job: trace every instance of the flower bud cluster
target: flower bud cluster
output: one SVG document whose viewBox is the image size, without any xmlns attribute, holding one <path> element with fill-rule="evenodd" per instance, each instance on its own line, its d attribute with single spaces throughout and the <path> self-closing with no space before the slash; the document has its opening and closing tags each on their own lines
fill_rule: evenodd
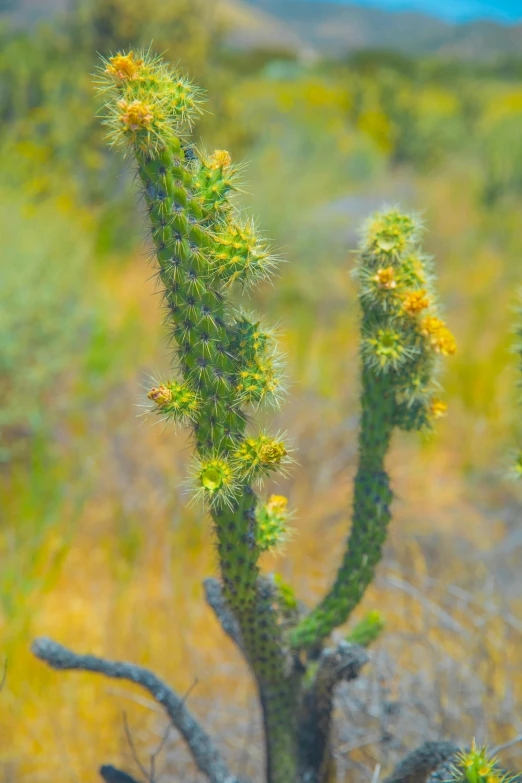
<svg viewBox="0 0 522 783">
<path fill-rule="evenodd" d="M 428 426 L 432 420 L 445 414 L 445 405 L 434 395 L 439 358 L 456 352 L 455 338 L 440 317 L 435 294 L 431 261 L 422 252 L 419 239 L 420 227 L 417 218 L 392 210 L 375 215 L 366 226 L 356 271 L 360 285 L 360 298 L 362 309 L 362 353 L 364 364 L 377 375 L 386 375 L 392 384 L 397 402 L 396 424 L 405 429 L 418 429 Z"/>
<path fill-rule="evenodd" d="M 516 777 L 500 769 L 498 765 L 498 759 L 489 752 L 486 746 L 478 747 L 474 738 L 470 749 L 459 752 L 454 763 L 451 768 L 451 776 L 448 783 L 509 783 Z"/>
</svg>

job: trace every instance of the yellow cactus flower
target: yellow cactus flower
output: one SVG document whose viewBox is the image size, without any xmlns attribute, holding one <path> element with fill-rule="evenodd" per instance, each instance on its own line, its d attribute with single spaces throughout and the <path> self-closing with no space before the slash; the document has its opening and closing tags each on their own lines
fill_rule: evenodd
<svg viewBox="0 0 522 783">
<path fill-rule="evenodd" d="M 130 131 L 135 132 L 150 125 L 154 117 L 151 106 L 139 100 L 135 100 L 130 103 L 122 99 L 117 103 L 122 112 L 120 116 L 125 129 Z"/>
<path fill-rule="evenodd" d="M 262 463 L 267 465 L 272 464 L 279 464 L 284 457 L 287 456 L 287 450 L 282 442 L 274 441 L 270 441 L 260 447 L 259 452 L 259 457 Z"/>
<path fill-rule="evenodd" d="M 224 169 L 230 167 L 232 160 L 230 154 L 225 150 L 216 150 L 213 154 L 210 159 L 210 168 L 215 169 L 219 168 Z"/>
<path fill-rule="evenodd" d="M 389 266 L 391 267 L 383 268 L 378 270 L 376 275 L 373 278 L 374 281 L 378 283 L 379 287 L 389 290 L 396 288 L 397 284 L 393 267 Z"/>
<path fill-rule="evenodd" d="M 161 384 L 159 387 L 155 387 L 151 389 L 147 396 L 152 401 L 156 403 L 160 407 L 172 401 L 172 391 L 165 385 Z"/>
<path fill-rule="evenodd" d="M 143 59 L 134 59 L 134 52 L 132 51 L 125 55 L 119 53 L 113 57 L 109 58 L 109 63 L 104 72 L 120 81 L 137 79 L 144 63 Z"/>
<path fill-rule="evenodd" d="M 420 289 L 420 290 L 411 292 L 406 295 L 403 302 L 403 311 L 409 315 L 413 316 L 430 306 L 429 305 L 429 299 L 425 289 Z"/>
<path fill-rule="evenodd" d="M 433 398 L 430 408 L 430 413 L 432 418 L 437 419 L 441 418 L 446 415 L 448 407 L 446 403 L 442 401 L 437 398 Z"/>
<path fill-rule="evenodd" d="M 283 470 L 290 460 L 287 449 L 283 441 L 261 433 L 257 438 L 248 438 L 243 441 L 233 455 L 234 462 L 240 473 L 245 477 L 251 477 L 269 474 L 276 469 Z"/>
<path fill-rule="evenodd" d="M 422 333 L 429 338 L 430 343 L 432 347 L 436 352 L 446 356 L 451 355 L 456 353 L 456 342 L 454 336 L 442 320 L 434 316 L 426 316 L 422 322 Z"/>
<path fill-rule="evenodd" d="M 287 507 L 288 503 L 288 499 L 284 496 L 275 495 L 271 495 L 267 503 L 267 508 L 270 512 L 275 513 L 281 514 L 286 512 Z"/>
</svg>

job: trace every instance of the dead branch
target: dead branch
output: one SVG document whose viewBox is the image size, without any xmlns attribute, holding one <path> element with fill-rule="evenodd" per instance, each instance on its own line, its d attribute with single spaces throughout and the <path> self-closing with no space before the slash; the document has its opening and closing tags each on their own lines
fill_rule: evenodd
<svg viewBox="0 0 522 783">
<path fill-rule="evenodd" d="M 405 756 L 397 765 L 391 775 L 386 778 L 384 783 L 425 783 L 431 773 L 460 750 L 454 743 L 445 741 L 428 741 Z"/>
<path fill-rule="evenodd" d="M 200 771 L 208 777 L 210 783 L 241 783 L 238 779 L 230 773 L 221 755 L 210 738 L 192 715 L 180 697 L 165 683 L 151 671 L 137 665 L 125 662 L 113 662 L 91 655 L 77 654 L 48 638 L 39 638 L 33 642 L 32 649 L 35 656 L 57 670 L 77 670 L 98 673 L 111 678 L 128 680 L 140 686 L 149 692 L 157 702 L 161 704 L 167 713 L 172 723 L 184 738 Z"/>
<path fill-rule="evenodd" d="M 111 765 L 103 765 L 99 770 L 99 774 L 106 783 L 138 783 L 135 779 L 126 773 L 118 769 Z"/>
<path fill-rule="evenodd" d="M 224 631 L 234 642 L 244 654 L 244 647 L 238 623 L 228 606 L 225 600 L 220 582 L 214 578 L 207 578 L 203 583 L 207 604 L 212 608 Z"/>
</svg>

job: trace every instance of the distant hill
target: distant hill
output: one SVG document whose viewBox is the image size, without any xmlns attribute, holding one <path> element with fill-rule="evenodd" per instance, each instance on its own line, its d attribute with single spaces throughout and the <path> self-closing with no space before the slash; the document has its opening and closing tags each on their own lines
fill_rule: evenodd
<svg viewBox="0 0 522 783">
<path fill-rule="evenodd" d="M 268 12 L 259 4 L 248 4 L 240 0 L 221 0 L 219 7 L 221 16 L 229 31 L 227 38 L 228 42 L 232 47 L 241 49 L 262 48 L 276 49 L 280 48 L 301 51 L 305 50 L 309 45 L 300 35 L 292 22 L 288 23 L 284 18 L 272 12 Z"/>
<path fill-rule="evenodd" d="M 455 24 L 419 12 L 395 12 L 326 0 L 214 0 L 229 30 L 228 39 L 229 45 L 237 49 L 287 49 L 301 53 L 334 56 L 345 56 L 362 49 L 386 49 L 412 55 L 427 54 L 452 56 L 462 59 L 490 60 L 503 55 L 514 55 L 522 58 L 522 24 L 506 25 L 486 20 Z M 66 9 L 68 0 L 0 0 L 0 22 L 6 18 L 18 24 L 27 25 Z"/>
<path fill-rule="evenodd" d="M 438 54 L 467 59 L 491 59 L 505 55 L 522 55 L 522 24 L 507 25 L 485 20 L 455 24 L 418 12 L 394 12 L 373 8 L 314 0 L 243 0 L 237 4 L 256 13 L 263 12 L 263 35 L 259 27 L 259 45 L 267 43 L 267 36 L 270 26 L 277 31 L 277 47 L 285 44 L 290 48 L 309 48 L 320 54 L 342 56 L 361 49 L 390 49 L 406 54 Z M 256 45 L 256 32 L 254 24 L 248 44 L 239 28 L 234 39 L 237 44 Z"/>
</svg>

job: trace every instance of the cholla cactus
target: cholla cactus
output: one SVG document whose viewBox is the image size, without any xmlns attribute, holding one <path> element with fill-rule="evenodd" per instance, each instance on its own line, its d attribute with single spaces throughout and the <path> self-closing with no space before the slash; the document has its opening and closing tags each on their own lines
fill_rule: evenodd
<svg viewBox="0 0 522 783">
<path fill-rule="evenodd" d="M 384 783 L 511 783 L 520 781 L 520 776 L 499 768 L 497 759 L 484 747 L 478 748 L 474 739 L 470 748 L 462 749 L 450 741 L 428 741 L 405 756 Z"/>
<path fill-rule="evenodd" d="M 489 752 L 486 746 L 477 747 L 475 740 L 473 739 L 471 749 L 460 751 L 451 767 L 448 783 L 509 783 L 514 779 L 514 775 L 498 767 L 498 759 Z"/>
<path fill-rule="evenodd" d="M 439 360 L 455 351 L 455 340 L 439 316 L 430 263 L 421 250 L 419 220 L 393 209 L 372 218 L 364 230 L 357 265 L 361 311 L 362 417 L 351 534 L 335 583 L 317 607 L 308 613 L 281 579 L 268 579 L 259 573 L 259 557 L 287 538 L 289 514 L 286 499 L 276 495 L 259 504 L 253 486 L 261 486 L 263 478 L 285 470 L 291 450 L 283 437 L 247 427 L 248 411 L 262 404 L 279 404 L 284 387 L 274 333 L 262 327 L 258 319 L 233 308 L 226 296 L 233 285 L 244 288 L 270 276 L 278 261 L 252 221 L 244 219 L 233 203 L 239 169 L 225 150 L 207 154 L 194 149 L 189 140 L 191 126 L 201 110 L 202 92 L 178 72 L 148 53 L 119 53 L 103 63 L 98 84 L 105 97 L 109 141 L 134 158 L 147 208 L 155 256 L 177 362 L 175 379 L 157 384 L 147 395 L 160 416 L 182 423 L 192 429 L 195 452 L 189 484 L 194 497 L 204 502 L 213 520 L 222 582 L 207 584 L 207 598 L 227 632 L 241 648 L 257 682 L 264 718 L 268 783 L 323 782 L 331 770 L 330 728 L 334 687 L 342 680 L 354 679 L 367 659 L 364 647 L 374 641 L 383 626 L 379 615 L 371 614 L 338 646 L 325 646 L 332 631 L 348 619 L 372 578 L 387 533 L 392 495 L 384 463 L 394 428 L 424 430 L 446 410 L 435 394 Z M 50 642 L 38 642 L 35 653 L 58 668 L 83 668 L 135 680 L 157 696 L 187 741 L 200 768 L 216 783 L 235 780 L 208 738 L 169 689 L 149 672 L 87 656 L 75 656 Z"/>
</svg>

